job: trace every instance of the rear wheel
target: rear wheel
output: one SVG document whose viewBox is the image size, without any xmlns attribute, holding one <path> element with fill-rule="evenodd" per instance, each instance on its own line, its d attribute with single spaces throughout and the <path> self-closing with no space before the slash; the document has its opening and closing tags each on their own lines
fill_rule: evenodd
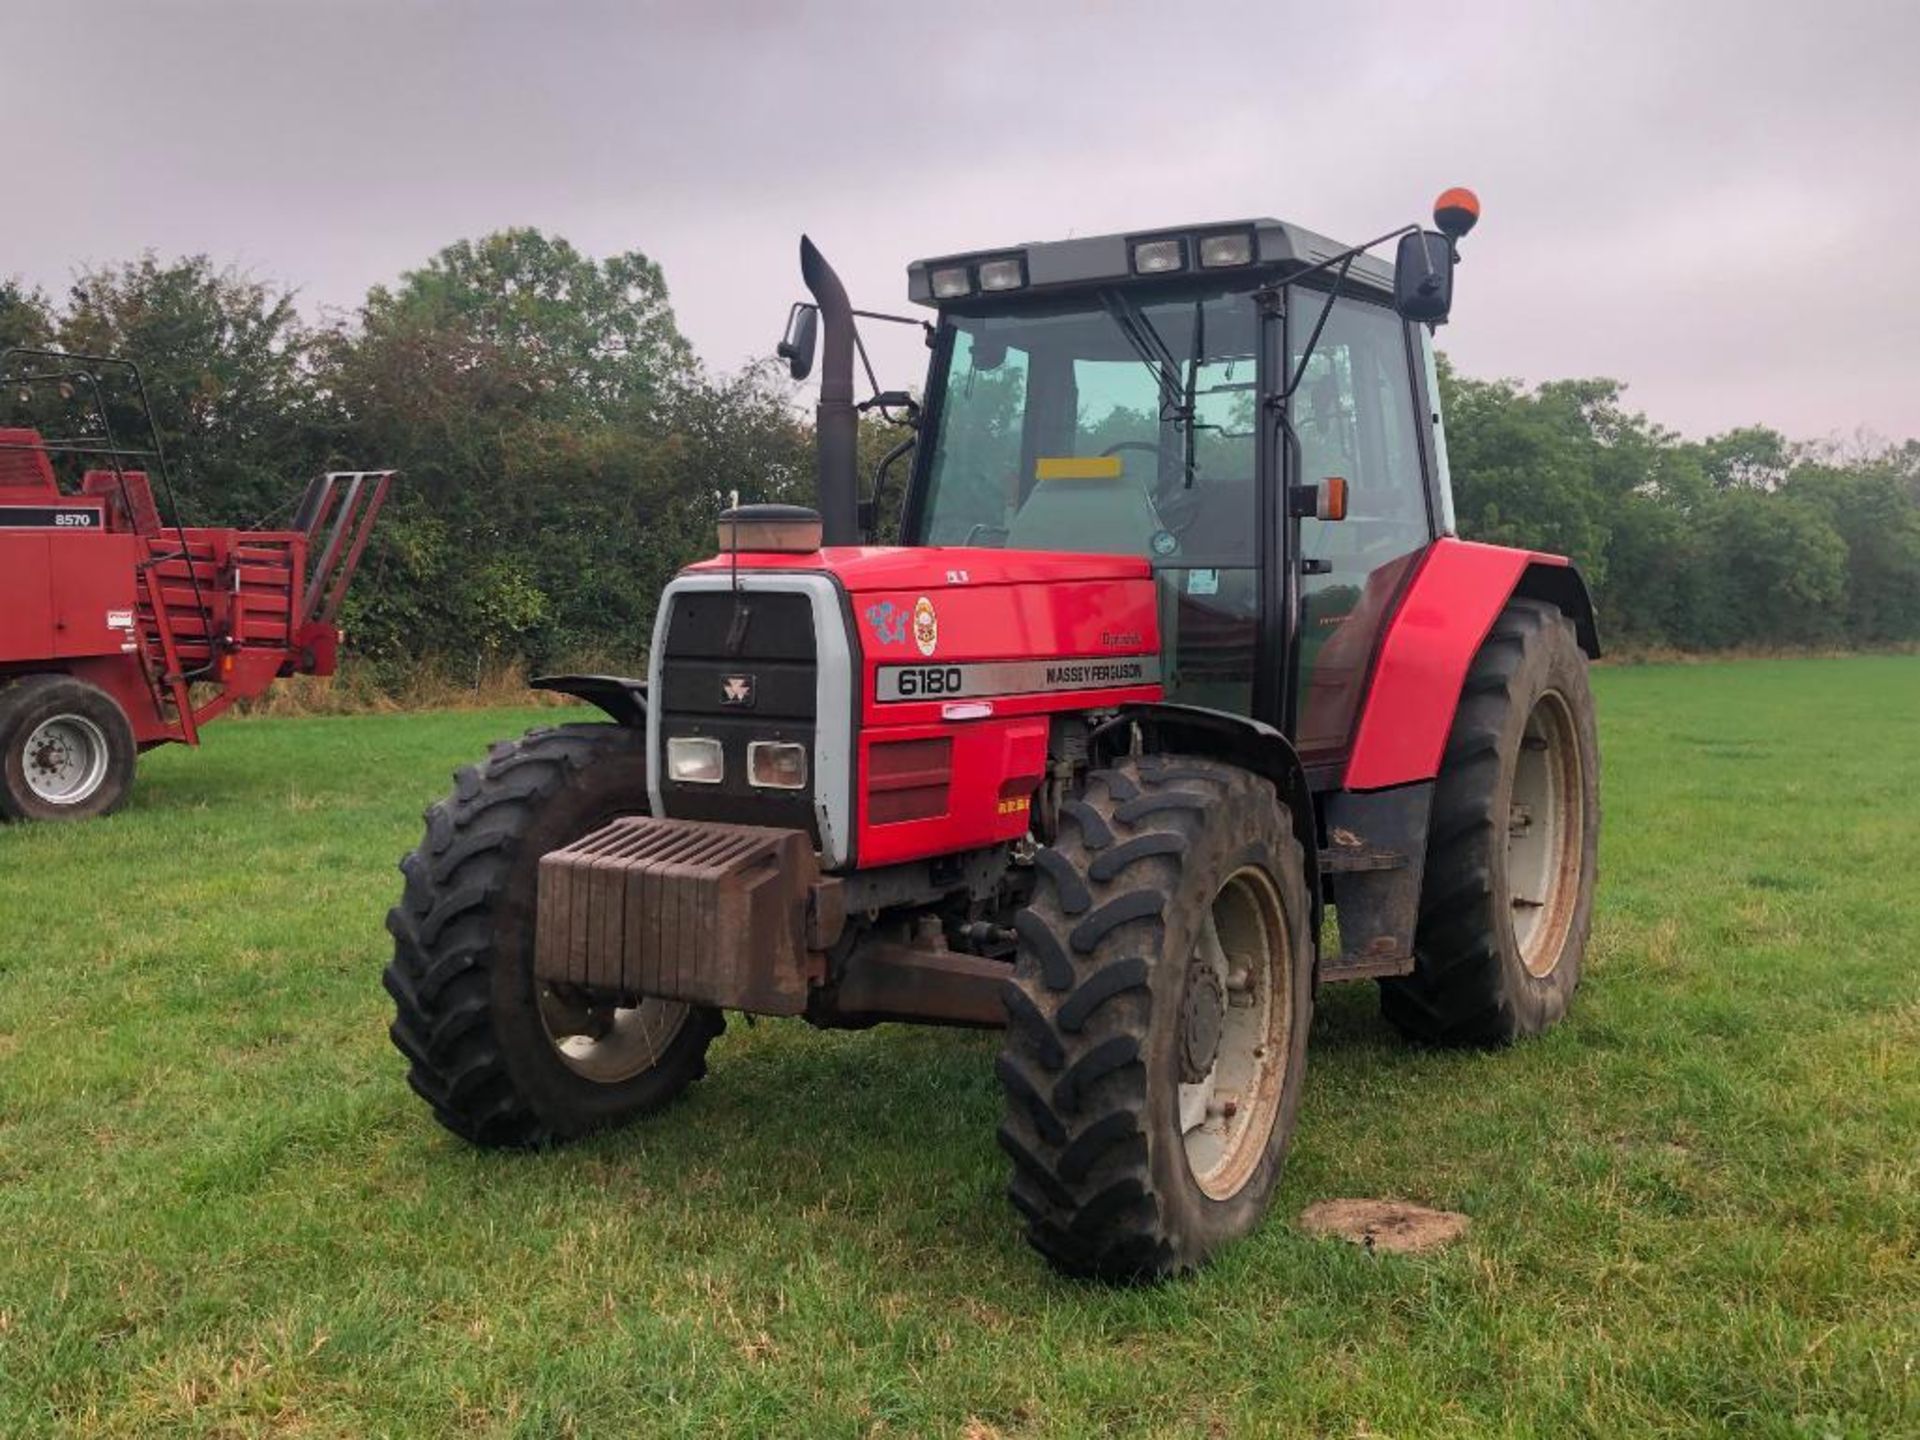
<svg viewBox="0 0 1920 1440">
<path fill-rule="evenodd" d="M 0 817 L 19 820 L 83 819 L 112 813 L 125 801 L 132 784 L 138 751 L 130 722 L 118 703 L 100 688 L 65 675 L 34 675 L 17 681 L 0 691 Z"/>
<path fill-rule="evenodd" d="M 1542 1033 L 1562 1017 L 1579 982 L 1590 927 L 1599 835 L 1598 746 L 1586 664 L 1569 619 L 1552 605 L 1519 599 L 1504 611 L 1470 668 L 1435 788 L 1413 975 L 1382 983 L 1383 1012 L 1408 1035 L 1441 1044 L 1500 1044 Z"/>
<path fill-rule="evenodd" d="M 1000 1141 L 1015 1162 L 1009 1197 L 1027 1219 L 1029 1242 L 1063 1272 L 1109 1279 L 1153 1279 L 1194 1267 L 1262 1219 L 1281 1169 L 1298 1105 L 1312 1005 L 1310 916 L 1301 848 L 1269 783 L 1236 768 L 1196 758 L 1146 757 L 1092 773 L 1082 796 L 1066 804 L 1059 843 L 1038 855 L 1039 882 L 1033 902 L 1016 916 L 1018 959 L 1006 992 L 1010 1023 L 998 1068 L 1007 1099 Z"/>
<path fill-rule="evenodd" d="M 532 973 L 538 859 L 622 815 L 646 813 L 647 795 L 644 738 L 639 732 L 615 725 L 585 724 L 542 730 L 494 746 L 485 764 L 459 770 L 453 795 L 429 808 L 424 841 L 400 863 L 406 889 L 387 919 L 396 947 L 383 979 L 397 1009 L 390 1036 L 410 1062 L 409 1081 L 447 1128 L 477 1144 L 532 1147 L 610 1126 L 664 1106 L 705 1073 L 705 1053 L 724 1023 L 717 1010 L 654 998 L 629 1008 L 600 1004 L 541 985 Z"/>
</svg>

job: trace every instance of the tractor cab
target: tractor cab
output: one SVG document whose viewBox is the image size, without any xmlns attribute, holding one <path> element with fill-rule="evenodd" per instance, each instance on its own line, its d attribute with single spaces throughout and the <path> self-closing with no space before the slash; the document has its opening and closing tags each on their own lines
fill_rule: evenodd
<svg viewBox="0 0 1920 1440">
<path fill-rule="evenodd" d="M 1168 699 L 1255 716 L 1293 735 L 1306 760 L 1334 763 L 1345 750 L 1373 637 L 1407 562 L 1452 525 L 1429 326 L 1396 308 L 1394 268 L 1292 224 L 1257 220 L 1027 246 L 1019 251 L 943 257 L 909 267 L 909 295 L 938 311 L 924 425 L 905 511 L 903 543 L 1139 554 L 1152 564 L 1161 592 L 1162 645 Z"/>
</svg>

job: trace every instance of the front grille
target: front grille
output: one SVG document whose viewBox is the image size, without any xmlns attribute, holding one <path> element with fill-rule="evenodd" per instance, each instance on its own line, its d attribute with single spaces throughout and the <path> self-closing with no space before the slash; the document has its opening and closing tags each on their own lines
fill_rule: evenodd
<svg viewBox="0 0 1920 1440">
<path fill-rule="evenodd" d="M 812 604 L 806 593 L 705 590 L 672 595 L 660 671 L 659 732 L 662 744 L 675 736 L 708 736 L 720 740 L 725 760 L 720 784 L 675 783 L 662 772 L 661 795 L 666 816 L 801 829 L 818 845 L 818 830 L 811 790 L 785 791 L 756 788 L 747 783 L 747 746 L 754 741 L 801 743 L 807 750 L 809 775 L 814 772 L 817 681 L 817 655 Z"/>
</svg>

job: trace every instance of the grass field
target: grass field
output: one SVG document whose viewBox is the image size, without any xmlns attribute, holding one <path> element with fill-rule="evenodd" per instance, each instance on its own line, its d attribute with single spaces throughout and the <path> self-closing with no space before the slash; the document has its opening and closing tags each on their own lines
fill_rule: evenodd
<svg viewBox="0 0 1920 1440">
<path fill-rule="evenodd" d="M 204 751 L 151 756 L 130 811 L 109 823 L 0 831 L 0 1434 L 549 1435 L 1920 1435 L 1920 658 L 1613 669 L 1598 676 L 1606 770 L 1602 897 L 1587 981 L 1567 1025 L 1502 1055 L 1420 1052 L 1387 1031 L 1365 986 L 1323 994 L 1301 1123 L 1274 1219 L 1199 1278 L 1153 1291 L 1114 1291 L 1058 1281 L 1024 1248 L 1002 1194 L 992 1036 L 888 1027 L 858 1035 L 734 1021 L 690 1099 L 649 1126 L 531 1157 L 475 1153 L 439 1130 L 404 1085 L 379 982 L 395 862 L 453 765 L 535 716 L 519 712 L 230 721 L 210 730 Z M 1293 1228 L 1303 1206 L 1331 1196 L 1397 1196 L 1468 1212 L 1468 1238 L 1426 1258 L 1376 1256 Z"/>
</svg>

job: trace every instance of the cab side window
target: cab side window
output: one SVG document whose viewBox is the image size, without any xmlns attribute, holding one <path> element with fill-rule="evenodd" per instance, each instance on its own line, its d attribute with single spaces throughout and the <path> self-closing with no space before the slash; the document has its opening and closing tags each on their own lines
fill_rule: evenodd
<svg viewBox="0 0 1920 1440">
<path fill-rule="evenodd" d="M 1349 481 L 1348 518 L 1338 522 L 1302 521 L 1301 554 L 1312 571 L 1301 578 L 1300 675 L 1297 744 L 1304 757 L 1326 759 L 1344 753 L 1379 629 L 1406 573 L 1433 536 L 1418 438 L 1410 350 L 1403 321 L 1385 307 L 1345 298 L 1337 300 L 1294 397 L 1291 420 L 1300 445 L 1297 481 L 1310 484 L 1335 475 Z M 1293 346 L 1304 345 L 1321 298 L 1304 293 L 1297 297 L 1289 332 Z"/>
</svg>

